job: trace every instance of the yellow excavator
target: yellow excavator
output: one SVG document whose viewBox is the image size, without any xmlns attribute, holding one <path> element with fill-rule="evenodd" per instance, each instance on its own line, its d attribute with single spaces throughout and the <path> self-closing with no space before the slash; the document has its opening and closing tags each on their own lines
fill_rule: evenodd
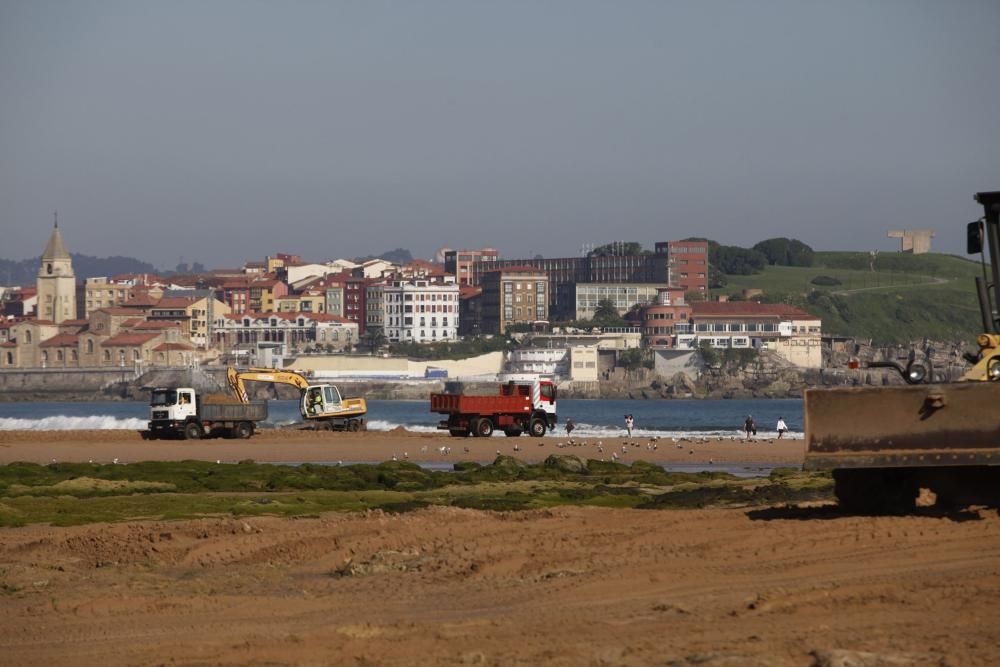
<svg viewBox="0 0 1000 667">
<path fill-rule="evenodd" d="M 838 503 L 847 511 L 866 513 L 905 512 L 915 507 L 917 497 L 934 498 L 938 507 L 953 508 L 974 505 L 1000 505 L 1000 367 L 1000 191 L 978 193 L 974 199 L 984 207 L 984 217 L 967 225 L 967 254 L 981 254 L 983 276 L 975 279 L 984 332 L 977 338 L 978 351 L 965 356 L 972 367 L 957 383 L 940 382 L 932 366 L 930 353 L 919 356 L 912 351 L 906 366 L 892 361 L 853 363 L 851 367 L 891 368 L 899 372 L 907 386 L 810 389 L 804 395 L 806 451 L 804 469 L 832 471 Z M 989 265 L 983 250 L 989 251 Z"/>
<path fill-rule="evenodd" d="M 227 372 L 228 383 L 234 395 L 243 403 L 249 403 L 249 396 L 245 386 L 245 382 L 263 382 L 292 385 L 300 389 L 300 413 L 306 422 L 323 429 L 355 431 L 366 430 L 367 426 L 366 416 L 367 406 L 365 398 L 343 398 L 336 386 L 329 384 L 311 384 L 303 374 L 293 370 L 265 368 L 252 368 L 245 370 L 229 368 Z"/>
</svg>

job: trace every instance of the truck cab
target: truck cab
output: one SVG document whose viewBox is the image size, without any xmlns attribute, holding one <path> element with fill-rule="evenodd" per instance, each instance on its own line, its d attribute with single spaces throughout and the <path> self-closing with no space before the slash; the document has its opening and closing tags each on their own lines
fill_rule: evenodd
<svg viewBox="0 0 1000 667">
<path fill-rule="evenodd" d="M 150 405 L 150 421 L 155 422 L 162 422 L 166 421 L 182 423 L 193 417 L 197 416 L 197 396 L 194 388 L 184 387 L 182 388 L 157 388 L 152 390 Z"/>
</svg>

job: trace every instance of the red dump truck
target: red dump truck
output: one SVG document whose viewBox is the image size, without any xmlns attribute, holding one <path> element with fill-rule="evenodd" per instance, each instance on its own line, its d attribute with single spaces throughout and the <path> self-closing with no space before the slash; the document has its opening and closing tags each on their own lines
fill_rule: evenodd
<svg viewBox="0 0 1000 667">
<path fill-rule="evenodd" d="M 511 382 L 500 384 L 498 393 L 494 395 L 475 395 L 440 393 L 431 394 L 431 411 L 448 416 L 439 422 L 438 428 L 448 430 L 451 436 L 465 437 L 471 434 L 478 437 L 487 437 L 492 435 L 495 429 L 502 430 L 506 436 L 515 437 L 527 432 L 534 437 L 543 437 L 547 429 L 554 429 L 556 422 L 556 388 L 553 382 L 546 380 L 536 380 L 528 382 Z"/>
</svg>

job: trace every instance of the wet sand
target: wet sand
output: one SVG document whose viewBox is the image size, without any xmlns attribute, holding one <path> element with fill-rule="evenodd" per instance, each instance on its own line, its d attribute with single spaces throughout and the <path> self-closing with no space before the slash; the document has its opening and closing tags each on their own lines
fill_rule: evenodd
<svg viewBox="0 0 1000 667">
<path fill-rule="evenodd" d="M 553 454 L 570 454 L 585 458 L 612 460 L 613 451 L 623 463 L 639 460 L 667 464 L 704 466 L 765 465 L 800 466 L 804 455 L 804 440 L 760 439 L 748 442 L 736 439 L 694 440 L 603 438 L 575 438 L 573 444 L 566 438 L 542 438 L 494 436 L 487 438 L 454 438 L 445 433 L 413 433 L 400 429 L 389 432 L 323 432 L 261 429 L 249 440 L 212 439 L 195 441 L 175 440 L 144 441 L 138 432 L 113 430 L 87 431 L 0 431 L 0 465 L 16 461 L 47 463 L 52 461 L 109 463 L 116 459 L 121 463 L 152 460 L 165 461 L 187 459 L 230 462 L 249 459 L 260 462 L 380 462 L 397 458 L 425 464 L 437 464 L 459 461 L 491 462 L 499 452 L 529 462 L 539 462 Z"/>
</svg>

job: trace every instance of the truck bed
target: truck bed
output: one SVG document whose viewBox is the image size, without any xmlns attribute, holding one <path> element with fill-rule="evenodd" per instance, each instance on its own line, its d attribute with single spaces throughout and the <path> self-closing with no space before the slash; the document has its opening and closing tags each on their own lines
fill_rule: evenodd
<svg viewBox="0 0 1000 667">
<path fill-rule="evenodd" d="M 532 413 L 532 401 L 530 396 L 516 395 L 512 396 L 496 395 L 482 396 L 455 394 L 431 394 L 431 411 L 446 414 L 501 414 Z"/>
<path fill-rule="evenodd" d="M 203 402 L 200 407 L 199 413 L 202 421 L 245 421 L 258 422 L 266 419 L 268 414 L 267 402 L 233 403 L 217 403 Z"/>
<path fill-rule="evenodd" d="M 1000 423 L 997 419 L 996 407 L 1000 404 L 1000 384 L 988 382 L 967 382 L 951 384 L 858 388 L 810 389 L 805 392 L 806 469 L 830 469 L 860 467 L 902 467 L 980 465 L 1000 465 Z"/>
</svg>

